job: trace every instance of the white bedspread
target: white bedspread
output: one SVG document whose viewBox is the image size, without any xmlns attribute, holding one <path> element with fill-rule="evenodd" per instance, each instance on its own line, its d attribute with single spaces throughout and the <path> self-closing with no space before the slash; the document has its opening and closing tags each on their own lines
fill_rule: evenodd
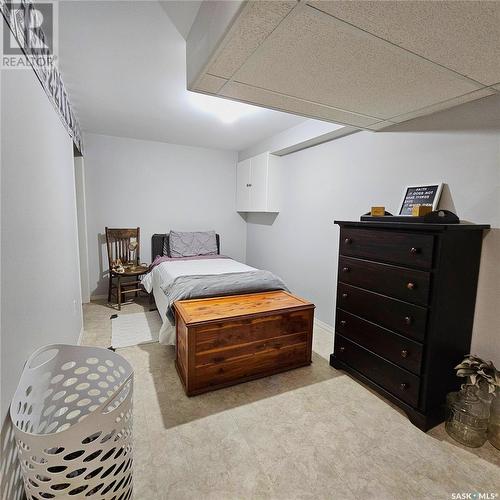
<svg viewBox="0 0 500 500">
<path fill-rule="evenodd" d="M 152 291 L 155 299 L 156 305 L 162 319 L 163 324 L 159 334 L 159 342 L 166 345 L 175 345 L 175 327 L 166 316 L 168 304 L 165 294 L 161 289 L 167 286 L 180 276 L 203 275 L 208 275 L 255 271 L 256 269 L 252 267 L 228 258 L 223 258 L 219 259 L 208 259 L 177 261 L 170 261 L 162 262 L 143 278 L 141 283 L 149 293 Z"/>
</svg>

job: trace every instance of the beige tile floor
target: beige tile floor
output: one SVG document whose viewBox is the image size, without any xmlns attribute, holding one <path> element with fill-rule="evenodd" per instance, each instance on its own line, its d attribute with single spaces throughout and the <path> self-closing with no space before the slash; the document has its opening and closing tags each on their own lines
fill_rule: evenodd
<svg viewBox="0 0 500 500">
<path fill-rule="evenodd" d="M 329 334 L 318 328 L 315 332 L 314 361 L 311 366 L 191 398 L 185 396 L 175 370 L 173 348 L 154 344 L 126 348 L 118 350 L 135 368 L 134 408 L 135 458 L 134 484 L 136 500 L 177 499 L 338 499 L 404 499 L 429 498 L 452 499 L 452 493 L 479 492 L 500 492 L 500 453 L 488 443 L 478 451 L 461 447 L 447 436 L 442 425 L 425 434 L 414 427 L 404 416 L 378 396 L 346 375 L 330 367 L 327 358 L 332 348 Z M 116 312 L 101 301 L 84 306 L 85 332 L 83 344 L 109 346 L 111 335 L 110 315 Z M 147 310 L 151 307 L 145 299 L 138 303 L 124 306 L 121 315 Z"/>
</svg>

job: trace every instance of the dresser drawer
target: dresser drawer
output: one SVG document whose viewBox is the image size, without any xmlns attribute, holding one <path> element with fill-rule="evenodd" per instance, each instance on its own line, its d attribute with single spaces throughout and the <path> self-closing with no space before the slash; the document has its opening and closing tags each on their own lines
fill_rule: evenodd
<svg viewBox="0 0 500 500">
<path fill-rule="evenodd" d="M 385 360 L 348 340 L 337 333 L 335 339 L 334 354 L 337 359 L 347 364 L 374 382 L 390 392 L 400 399 L 415 407 L 418 407 L 420 378 L 417 376 Z"/>
<path fill-rule="evenodd" d="M 427 314 L 427 309 L 422 307 L 404 302 L 371 292 L 349 285 L 339 282 L 337 289 L 337 307 L 361 317 L 389 329 L 418 340 L 423 340 L 425 334 Z"/>
<path fill-rule="evenodd" d="M 416 374 L 420 374 L 422 355 L 422 345 L 407 338 L 399 335 L 344 311 L 337 309 L 336 318 L 336 331 L 346 338 L 353 341 L 371 351 Z"/>
<path fill-rule="evenodd" d="M 340 281 L 410 302 L 422 305 L 427 305 L 429 296 L 430 278 L 430 272 L 421 271 L 347 257 L 340 257 L 338 275 Z"/>
<path fill-rule="evenodd" d="M 364 257 L 373 260 L 378 260 L 420 268 L 428 269 L 432 267 L 432 262 L 434 239 L 432 235 L 379 230 L 361 229 L 345 227 L 340 230 L 340 254 L 345 256 Z"/>
</svg>

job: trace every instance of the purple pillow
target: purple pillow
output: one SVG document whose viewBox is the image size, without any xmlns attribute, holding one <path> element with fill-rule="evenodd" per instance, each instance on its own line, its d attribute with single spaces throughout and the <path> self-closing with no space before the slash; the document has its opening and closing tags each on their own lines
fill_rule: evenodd
<svg viewBox="0 0 500 500">
<path fill-rule="evenodd" d="M 217 248 L 216 235 L 215 231 L 182 232 L 178 231 L 170 231 L 169 237 L 170 257 L 190 257 L 204 255 L 217 255 Z"/>
</svg>

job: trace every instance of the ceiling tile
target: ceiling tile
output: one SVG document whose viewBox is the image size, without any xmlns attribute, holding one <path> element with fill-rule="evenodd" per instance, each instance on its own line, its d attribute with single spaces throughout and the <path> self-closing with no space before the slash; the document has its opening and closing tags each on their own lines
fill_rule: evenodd
<svg viewBox="0 0 500 500">
<path fill-rule="evenodd" d="M 476 90 L 479 85 L 382 40 L 350 26 L 310 7 L 298 7 L 283 21 L 254 53 L 233 77 L 235 81 L 305 100 L 384 119 L 411 111 Z"/>
<path fill-rule="evenodd" d="M 382 38 L 469 77 L 486 85 L 500 81 L 500 64 L 494 62 L 500 60 L 500 1 L 465 1 L 449 0 L 431 1 L 409 0 L 404 1 L 344 0 L 330 1 L 314 0 L 307 3 L 312 6 Z"/>
<path fill-rule="evenodd" d="M 390 126 L 393 126 L 394 124 L 393 122 L 389 121 L 381 121 L 379 122 L 378 122 L 369 126 L 368 128 L 373 131 L 378 131 Z"/>
<path fill-rule="evenodd" d="M 252 1 L 247 4 L 243 12 L 232 27 L 223 47 L 210 65 L 209 73 L 226 78 L 230 78 L 252 53 L 278 25 L 283 19 L 297 4 L 297 0 L 283 1 L 262 1 Z"/>
<path fill-rule="evenodd" d="M 283 110 L 305 116 L 361 127 L 367 127 L 371 124 L 380 121 L 379 119 L 361 115 L 354 114 L 350 112 L 300 100 L 295 98 L 272 92 L 236 82 L 228 82 L 219 93 L 219 95 L 251 103 L 256 103 L 262 106 L 279 110 Z"/>
<path fill-rule="evenodd" d="M 415 118 L 423 116 L 440 111 L 468 102 L 495 94 L 495 90 L 489 88 L 485 88 L 439 103 L 408 113 L 390 118 L 392 122 L 399 123 Z"/>
<path fill-rule="evenodd" d="M 199 91 L 211 93 L 217 93 L 227 81 L 226 79 L 211 75 L 207 74 L 203 74 L 198 80 L 194 89 Z"/>
</svg>

